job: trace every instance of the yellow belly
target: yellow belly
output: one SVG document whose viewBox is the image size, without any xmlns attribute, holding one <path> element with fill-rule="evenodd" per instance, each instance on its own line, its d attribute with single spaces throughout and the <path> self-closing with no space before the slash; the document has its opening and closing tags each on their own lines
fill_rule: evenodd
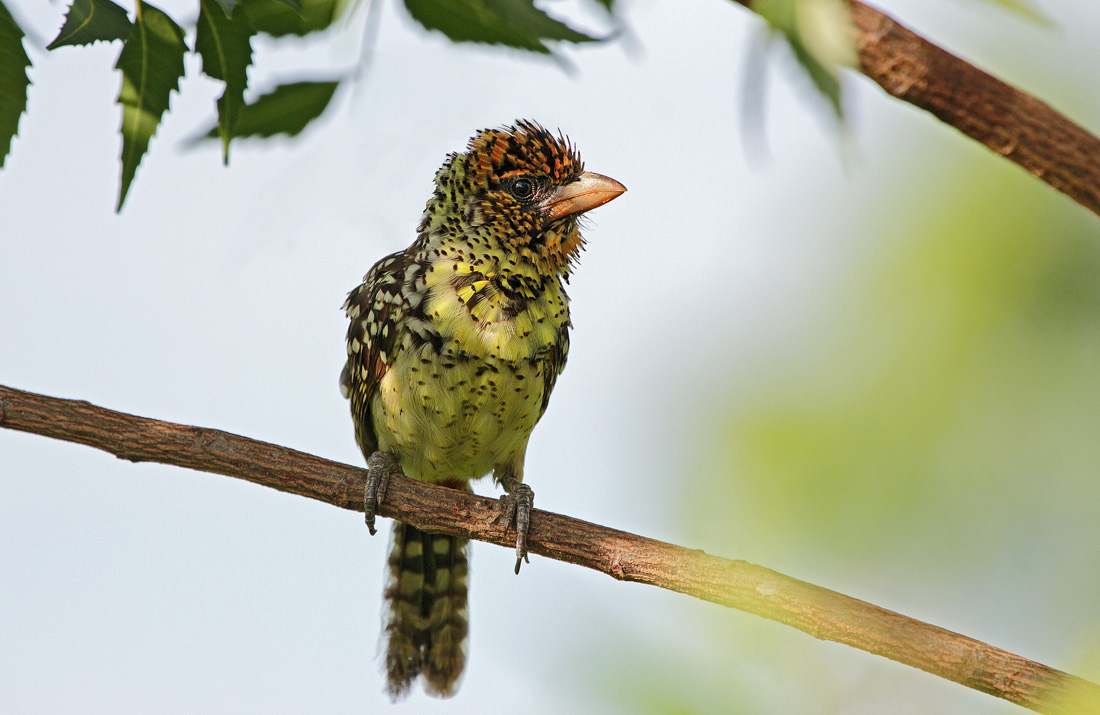
<svg viewBox="0 0 1100 715">
<path fill-rule="evenodd" d="M 427 344 L 415 349 L 406 349 L 384 375 L 371 409 L 380 449 L 393 453 L 407 475 L 423 481 L 470 480 L 484 476 L 496 468 L 509 469 L 516 478 L 522 478 L 522 465 L 528 439 L 541 414 L 546 383 L 544 371 L 551 368 L 544 360 L 506 361 L 492 356 L 442 358 Z"/>
</svg>

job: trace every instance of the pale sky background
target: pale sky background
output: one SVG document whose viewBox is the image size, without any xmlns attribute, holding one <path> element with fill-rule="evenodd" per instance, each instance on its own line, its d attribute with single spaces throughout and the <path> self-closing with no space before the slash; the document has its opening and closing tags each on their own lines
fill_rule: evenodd
<svg viewBox="0 0 1100 715">
<path fill-rule="evenodd" d="M 781 52 L 767 64 L 766 149 L 747 159 L 742 131 L 745 60 L 760 23 L 732 2 L 621 2 L 628 30 L 624 42 L 560 50 L 574 70 L 504 49 L 456 46 L 415 26 L 398 3 L 385 2 L 374 60 L 360 84 L 340 90 L 328 114 L 296 141 L 235 144 L 226 170 L 216 143 L 188 151 L 183 142 L 211 121 L 218 88 L 189 56 L 186 77 L 138 172 L 123 212 L 114 214 L 119 166 L 117 46 L 32 50 L 30 104 L 0 179 L 0 383 L 149 417 L 222 429 L 361 466 L 337 380 L 344 357 L 342 299 L 377 259 L 410 243 L 437 167 L 477 129 L 528 117 L 570 135 L 590 168 L 624 182 L 630 192 L 591 215 L 587 247 L 570 287 L 574 327 L 569 365 L 531 442 L 525 472 L 541 508 L 771 567 L 1069 670 L 1086 643 L 1038 590 L 1020 593 L 988 573 L 977 586 L 964 571 L 914 577 L 903 560 L 855 568 L 812 543 L 717 540 L 678 505 L 680 492 L 714 434 L 709 422 L 729 397 L 748 390 L 760 366 L 789 359 L 792 336 L 812 328 L 870 246 L 864 230 L 913 207 L 911 192 L 948 181 L 960 159 L 993 166 L 1002 160 L 854 73 L 844 77 L 850 121 L 844 141 Z M 377 660 L 386 535 L 369 538 L 360 515 L 231 479 L 152 464 L 133 465 L 88 448 L 0 430 L 0 713 L 355 713 L 388 711 Z M 515 578 L 508 551 L 475 543 L 472 556 L 470 656 L 459 696 L 440 702 L 416 692 L 395 713 L 618 713 L 640 709 L 625 657 L 689 663 L 698 692 L 689 712 L 1011 713 L 1015 707 L 919 672 L 743 614 L 537 557 Z M 1057 24 L 1045 30 L 980 2 L 899 0 L 881 5 L 911 28 L 1047 100 L 1093 131 L 1100 129 L 1100 90 L 1083 94 L 1062 75 L 1100 66 L 1100 11 L 1093 0 L 1044 0 L 1038 4 Z M 346 72 L 358 61 L 358 30 L 335 42 L 258 43 L 252 86 Z M 62 4 L 11 0 L 7 4 L 27 29 L 48 43 L 62 22 Z M 611 28 L 597 8 L 566 1 L 544 7 L 596 33 Z M 159 5 L 181 23 L 194 19 L 194 2 L 174 0 Z M 729 682 L 748 684 L 753 697 L 734 706 L 719 695 Z M 737 667 L 698 654 L 717 648 L 737 654 Z"/>
</svg>

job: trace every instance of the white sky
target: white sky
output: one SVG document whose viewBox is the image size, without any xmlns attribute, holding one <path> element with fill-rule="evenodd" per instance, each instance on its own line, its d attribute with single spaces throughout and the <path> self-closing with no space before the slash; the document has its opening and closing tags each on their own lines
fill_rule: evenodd
<svg viewBox="0 0 1100 715">
<path fill-rule="evenodd" d="M 849 231 L 890 209 L 891 191 L 910 181 L 935 181 L 954 153 L 984 151 L 855 75 L 845 78 L 852 119 L 847 149 L 840 147 L 821 108 L 791 71 L 770 64 L 765 122 L 770 158 L 748 165 L 740 133 L 744 57 L 758 23 L 731 2 L 657 3 L 623 2 L 630 42 L 565 51 L 576 72 L 500 49 L 460 48 L 414 27 L 395 3 L 386 2 L 376 51 L 366 81 L 337 95 L 334 111 L 295 142 L 237 143 L 225 170 L 216 144 L 188 152 L 182 142 L 211 121 L 218 89 L 189 57 L 186 79 L 139 170 L 122 215 L 114 215 L 119 169 L 117 46 L 34 52 L 29 112 L 0 177 L 0 383 L 146 416 L 218 428 L 361 465 L 337 379 L 344 355 L 341 301 L 376 259 L 410 243 L 436 167 L 477 129 L 530 117 L 571 136 L 591 169 L 621 180 L 630 193 L 592 214 L 587 250 L 571 284 L 574 329 L 569 365 L 532 440 L 525 474 L 543 508 L 736 558 L 748 556 L 737 545 L 688 543 L 675 495 L 716 399 L 702 376 L 750 367 L 776 353 L 859 256 Z M 386 537 L 368 538 L 361 516 L 223 477 L 155 465 L 134 465 L 83 447 L 5 431 L 0 432 L 0 711 L 13 713 L 370 712 L 386 706 L 376 657 Z M 414 693 L 404 712 L 619 712 L 599 680 L 614 669 L 615 635 L 646 630 L 646 646 L 688 654 L 716 607 L 536 557 L 517 579 L 506 550 L 477 544 L 472 557 L 470 666 L 457 699 L 439 702 Z M 793 632 L 750 660 L 760 691 L 749 712 L 1011 712 L 1012 707 L 917 672 Z M 1092 0 L 1040 3 L 1061 29 L 1040 30 L 978 3 L 883 2 L 904 23 L 1047 99 L 1087 126 L 1100 126 L 1100 103 L 1058 86 L 1059 67 L 1098 65 Z M 1070 645 L 991 625 L 942 584 L 923 594 L 924 617 L 949 627 L 988 625 L 978 636 L 1055 665 L 1071 657 Z M 289 50 L 259 47 L 257 87 L 352 67 L 359 37 L 353 32 L 335 48 L 306 41 Z M 898 592 L 897 573 L 848 576 L 795 551 L 768 566 L 868 599 Z M 61 4 L 14 0 L 7 4 L 40 39 L 52 40 L 64 14 Z M 832 690 L 803 693 L 782 658 L 799 651 Z M 606 28 L 585 6 L 554 3 L 553 12 Z M 752 632 L 790 630 L 730 611 L 729 620 Z M 177 0 L 161 5 L 179 21 L 190 19 L 193 3 Z M 722 704 L 701 702 L 700 711 L 723 712 Z"/>
</svg>

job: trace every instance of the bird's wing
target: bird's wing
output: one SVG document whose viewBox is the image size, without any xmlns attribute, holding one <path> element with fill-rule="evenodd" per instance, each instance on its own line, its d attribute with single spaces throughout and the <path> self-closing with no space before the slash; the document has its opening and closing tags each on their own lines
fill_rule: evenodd
<svg viewBox="0 0 1100 715">
<path fill-rule="evenodd" d="M 405 252 L 398 252 L 382 259 L 367 273 L 362 284 L 349 293 L 343 307 L 350 321 L 347 337 L 347 360 L 340 377 L 341 391 L 351 402 L 357 440 L 364 455 L 369 456 L 377 449 L 377 439 L 372 420 L 370 406 L 379 388 L 380 383 L 400 346 L 401 327 L 409 308 L 402 289 L 409 258 Z"/>
<path fill-rule="evenodd" d="M 546 369 L 543 376 L 544 382 L 543 399 L 539 415 L 540 419 L 547 408 L 551 393 L 558 377 L 564 370 L 568 354 L 569 344 L 569 322 L 567 321 L 559 328 L 556 342 L 552 347 L 549 354 Z"/>
</svg>

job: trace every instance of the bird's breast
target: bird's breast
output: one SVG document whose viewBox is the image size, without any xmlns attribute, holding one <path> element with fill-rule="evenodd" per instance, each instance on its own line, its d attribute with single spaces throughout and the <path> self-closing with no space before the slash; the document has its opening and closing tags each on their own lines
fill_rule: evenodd
<svg viewBox="0 0 1100 715">
<path fill-rule="evenodd" d="M 567 328 L 569 320 L 567 298 L 556 283 L 534 290 L 510 290 L 503 285 L 505 280 L 492 271 L 479 272 L 459 260 L 437 266 L 428 276 L 422 317 L 440 337 L 443 345 L 458 353 L 479 359 L 517 363 L 535 359 L 553 349 L 558 342 L 560 331 Z"/>
<path fill-rule="evenodd" d="M 381 380 L 372 415 L 381 448 L 395 454 L 409 476 L 428 481 L 447 479 L 469 480 L 483 476 L 499 465 L 521 462 L 527 441 L 542 412 L 547 385 L 546 371 L 554 368 L 548 360 L 511 361 L 498 358 L 476 358 L 469 354 L 445 349 L 441 355 L 429 342 L 404 352 Z"/>
</svg>

